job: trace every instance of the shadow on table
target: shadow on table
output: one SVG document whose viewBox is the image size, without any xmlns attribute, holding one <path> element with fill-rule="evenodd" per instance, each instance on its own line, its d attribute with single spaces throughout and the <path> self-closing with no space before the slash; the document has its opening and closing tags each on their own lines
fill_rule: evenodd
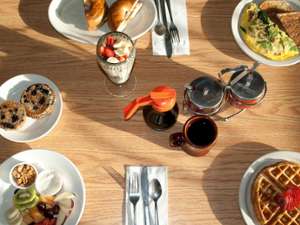
<svg viewBox="0 0 300 225">
<path fill-rule="evenodd" d="M 0 159 L 0 164 L 6 160 L 8 158 L 22 151 L 31 149 L 31 148 L 28 144 L 22 143 L 14 143 L 5 139 L 1 137 L 0 138 L 0 144 L 1 148 Z"/>
<path fill-rule="evenodd" d="M 231 18 L 234 10 L 236 6 L 241 0 L 232 0 L 228 1 L 220 0 L 208 0 L 202 10 L 201 15 L 201 22 L 203 31 L 207 38 L 214 47 L 225 54 L 231 57 L 238 59 L 245 60 L 249 60 L 249 58 L 241 51 L 239 47 L 236 43 L 232 34 L 231 29 Z"/>
<path fill-rule="evenodd" d="M 32 29 L 44 34 L 48 36 L 59 36 L 52 27 L 48 19 L 48 8 L 51 1 L 52 0 L 20 0 L 19 7 L 19 14 L 22 19 L 26 25 L 27 25 Z"/>
<path fill-rule="evenodd" d="M 263 155 L 278 150 L 271 146 L 255 142 L 244 142 L 229 147 L 223 151 L 216 158 L 210 166 L 204 173 L 203 183 L 203 187 L 213 212 L 222 225 L 241 224 L 242 219 L 239 208 L 239 188 L 241 179 L 244 173 L 251 163 Z"/>
<path fill-rule="evenodd" d="M 1 50 L 5 56 L 2 60 L 0 83 L 11 77 L 14 74 L 20 74 L 30 72 L 44 75 L 55 82 L 63 93 L 65 103 L 68 109 L 91 120 L 95 121 L 109 127 L 132 134 L 169 149 L 168 139 L 170 134 L 177 131 L 182 130 L 182 124 L 179 122 L 169 130 L 164 132 L 156 132 L 147 127 L 143 120 L 141 111 L 129 121 L 124 121 L 122 110 L 133 98 L 146 94 L 158 85 L 166 84 L 176 88 L 178 95 L 178 103 L 181 111 L 182 107 L 184 85 L 201 75 L 206 75 L 202 72 L 176 63 L 164 57 L 150 57 L 152 53 L 151 49 L 137 49 L 137 58 L 133 72 L 136 76 L 138 81 L 136 90 L 130 98 L 123 99 L 111 97 L 104 89 L 103 82 L 104 76 L 98 67 L 95 56 L 88 51 L 96 47 L 92 46 L 83 48 L 80 53 L 73 53 L 72 48 L 68 49 L 60 48 L 44 42 L 32 39 L 16 31 L 0 26 L 0 40 L 2 44 Z M 80 132 L 75 122 L 73 128 Z M 81 45 L 76 43 L 75 48 L 81 48 Z M 108 143 L 117 147 L 117 143 Z M 16 60 L 23 63 L 19 64 L 15 64 Z M 32 54 L 32 49 L 35 49 L 34 54 Z M 15 43 L 23 43 L 16 46 Z M 144 60 L 147 56 L 148 60 Z M 69 42 L 73 42 L 66 39 Z"/>
</svg>

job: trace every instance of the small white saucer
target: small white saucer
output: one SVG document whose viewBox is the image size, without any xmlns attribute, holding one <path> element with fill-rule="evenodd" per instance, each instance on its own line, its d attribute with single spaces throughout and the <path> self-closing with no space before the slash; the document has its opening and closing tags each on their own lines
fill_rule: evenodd
<svg viewBox="0 0 300 225">
<path fill-rule="evenodd" d="M 276 151 L 278 152 L 273 152 L 265 155 L 261 157 L 252 163 L 243 175 L 242 180 L 240 186 L 239 198 L 239 202 L 241 213 L 246 225 L 258 225 L 260 224 L 257 220 L 254 212 L 251 200 L 251 190 L 252 184 L 254 180 L 257 175 L 263 168 L 276 163 L 280 161 L 284 161 L 284 160 L 293 162 L 300 163 L 300 153 L 288 151 Z"/>
<path fill-rule="evenodd" d="M 92 44 L 96 45 L 99 37 L 106 33 L 111 31 L 106 23 L 94 31 L 87 31 L 86 19 L 84 15 L 83 0 L 52 0 L 49 6 L 48 11 L 48 17 L 51 24 L 55 30 L 68 38 L 80 42 L 85 43 Z M 126 28 L 123 32 L 127 34 L 134 40 L 138 39 L 151 29 L 154 25 L 156 21 L 156 11 L 155 6 L 153 0 L 143 0 L 143 5 L 141 9 L 137 15 L 131 20 L 129 22 Z M 108 7 L 116 0 L 107 0 Z"/>
<path fill-rule="evenodd" d="M 8 80 L 0 86 L 0 103 L 7 100 L 13 100 L 19 102 L 22 93 L 26 88 L 32 84 L 37 83 L 45 83 L 49 85 L 53 90 L 56 96 L 56 101 L 54 107 L 54 111 L 49 115 L 43 118 L 39 119 L 33 119 L 29 117 L 26 118 L 26 122 L 19 128 L 15 130 L 8 130 L 0 129 L 0 135 L 5 138 L 11 141 L 16 142 L 31 142 L 40 139 L 50 133 L 58 123 L 59 120 L 62 114 L 63 104 L 62 97 L 60 92 L 57 86 L 51 81 L 45 77 L 35 74 L 22 74 L 14 77 Z"/>
</svg>

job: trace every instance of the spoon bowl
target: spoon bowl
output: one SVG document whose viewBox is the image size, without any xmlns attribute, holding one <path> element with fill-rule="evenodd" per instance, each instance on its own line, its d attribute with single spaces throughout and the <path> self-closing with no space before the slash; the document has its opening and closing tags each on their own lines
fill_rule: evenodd
<svg viewBox="0 0 300 225">
<path fill-rule="evenodd" d="M 160 182 L 159 183 L 158 179 L 153 179 L 150 184 L 150 195 L 154 202 L 157 202 L 161 196 L 162 192 L 162 188 Z"/>
</svg>

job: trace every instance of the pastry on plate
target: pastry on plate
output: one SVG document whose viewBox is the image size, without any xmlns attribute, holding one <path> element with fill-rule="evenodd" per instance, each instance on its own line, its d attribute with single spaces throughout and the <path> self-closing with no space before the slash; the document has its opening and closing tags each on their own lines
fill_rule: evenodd
<svg viewBox="0 0 300 225">
<path fill-rule="evenodd" d="M 129 21 L 135 17 L 142 7 L 142 2 L 139 0 L 117 0 L 117 1 L 113 3 L 109 10 L 108 15 L 108 24 L 111 30 L 116 31 L 123 31 L 126 27 Z"/>
<path fill-rule="evenodd" d="M 37 83 L 38 84 L 33 84 L 28 87 L 22 94 L 20 102 L 25 106 L 27 116 L 34 118 L 42 118 L 50 114 L 54 110 L 54 106 L 56 98 L 55 93 L 47 84 Z"/>
<path fill-rule="evenodd" d="M 4 101 L 0 106 L 0 128 L 7 129 L 16 129 L 20 127 L 24 123 L 26 118 L 26 114 L 25 109 L 23 105 L 17 102 L 13 101 Z"/>
<path fill-rule="evenodd" d="M 252 186 L 251 197 L 254 210 L 257 219 L 260 225 L 300 225 L 300 212 L 299 208 L 300 204 L 300 165 L 292 162 L 282 161 L 281 162 L 271 165 L 261 170 L 256 177 Z"/>
<path fill-rule="evenodd" d="M 283 13 L 277 14 L 278 19 L 279 19 L 281 24 L 283 28 L 289 36 L 289 37 L 293 39 L 297 46 L 300 48 L 300 12 L 291 12 L 289 13 Z"/>
<path fill-rule="evenodd" d="M 96 30 L 98 26 L 102 24 L 105 17 L 105 16 L 107 9 L 106 1 L 104 0 L 84 0 L 84 12 L 86 19 L 88 27 L 88 30 L 91 31 Z"/>
</svg>

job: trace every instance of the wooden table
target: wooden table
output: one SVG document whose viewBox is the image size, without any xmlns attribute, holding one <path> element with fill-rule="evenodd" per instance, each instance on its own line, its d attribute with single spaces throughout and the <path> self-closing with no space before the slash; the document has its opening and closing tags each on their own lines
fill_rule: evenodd
<svg viewBox="0 0 300 225">
<path fill-rule="evenodd" d="M 240 181 L 243 173 L 252 161 L 266 153 L 282 149 L 299 151 L 300 139 L 300 102 L 299 65 L 286 68 L 273 68 L 260 65 L 259 70 L 268 82 L 268 93 L 264 102 L 260 107 L 246 112 L 226 123 L 218 122 L 219 130 L 218 143 L 207 156 L 200 158 L 191 157 L 180 151 L 168 148 L 168 135 L 181 129 L 182 125 L 188 117 L 180 115 L 178 124 L 166 132 L 155 132 L 144 124 L 140 111 L 129 123 L 122 120 L 122 109 L 130 99 L 113 98 L 104 91 L 103 84 L 104 76 L 97 66 L 95 59 L 95 47 L 68 40 L 57 33 L 48 23 L 47 10 L 50 0 L 2 0 L 0 12 L 0 82 L 22 73 L 36 73 L 45 75 L 57 83 L 63 93 L 64 105 L 63 115 L 59 124 L 53 132 L 45 138 L 34 143 L 18 144 L 1 139 L 0 162 L 20 151 L 32 148 L 50 149 L 62 153 L 68 157 L 77 165 L 85 180 L 87 193 L 87 205 L 80 225 L 115 225 L 122 224 L 122 218 L 124 183 L 124 166 L 137 164 L 166 165 L 169 169 L 169 224 L 184 225 L 202 225 L 221 224 L 226 225 L 243 224 L 238 205 L 238 194 Z M 239 0 L 187 0 L 191 52 L 191 56 L 175 57 L 170 60 L 165 57 L 152 57 L 150 33 L 146 35 L 137 42 L 137 57 L 134 72 L 138 80 L 138 84 L 135 96 L 143 95 L 157 85 L 166 84 L 173 86 L 178 92 L 178 102 L 182 103 L 183 85 L 203 74 L 216 75 L 220 69 L 241 64 L 251 65 L 252 61 L 244 55 L 235 43 L 231 34 L 230 25 L 231 15 Z"/>
</svg>

